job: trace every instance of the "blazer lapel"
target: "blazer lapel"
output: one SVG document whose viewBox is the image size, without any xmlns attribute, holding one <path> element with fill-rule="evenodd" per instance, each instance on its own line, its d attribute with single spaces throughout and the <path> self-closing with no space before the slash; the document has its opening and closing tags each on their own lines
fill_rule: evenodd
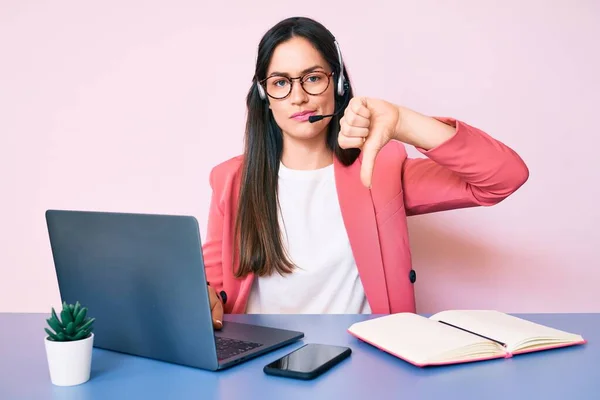
<svg viewBox="0 0 600 400">
<path fill-rule="evenodd" d="M 373 314 L 388 314 L 390 310 L 386 281 L 381 252 L 377 222 L 375 216 L 375 211 L 370 190 L 363 185 L 360 179 L 360 171 L 361 163 L 359 159 L 350 166 L 344 166 L 334 156 L 334 166 L 336 186 L 343 219 L 345 224 L 350 243 L 364 289 Z"/>
</svg>

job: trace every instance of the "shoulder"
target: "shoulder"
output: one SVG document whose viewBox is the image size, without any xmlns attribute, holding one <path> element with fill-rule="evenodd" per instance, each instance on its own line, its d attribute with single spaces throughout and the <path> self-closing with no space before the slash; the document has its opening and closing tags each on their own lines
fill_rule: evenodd
<svg viewBox="0 0 600 400">
<path fill-rule="evenodd" d="M 235 173 L 241 170 L 243 161 L 243 155 L 238 155 L 221 162 L 213 167 L 210 172 L 211 180 L 214 179 L 219 180 Z"/>
<path fill-rule="evenodd" d="M 234 182 L 236 177 L 240 175 L 243 162 L 243 155 L 238 155 L 228 159 L 214 166 L 211 170 L 209 176 L 210 185 L 213 190 L 222 191 L 224 187 L 229 186 Z"/>
</svg>

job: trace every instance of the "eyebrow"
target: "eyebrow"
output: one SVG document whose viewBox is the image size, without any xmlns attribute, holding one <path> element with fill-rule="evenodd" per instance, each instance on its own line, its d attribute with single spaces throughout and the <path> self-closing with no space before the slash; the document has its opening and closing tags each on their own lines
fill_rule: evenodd
<svg viewBox="0 0 600 400">
<path fill-rule="evenodd" d="M 325 70 L 325 68 L 319 65 L 316 65 L 305 69 L 300 73 L 301 75 L 306 73 L 316 71 L 314 70 L 320 69 Z M 275 71 L 268 75 L 269 76 L 290 76 L 290 74 L 283 72 L 279 72 Z"/>
</svg>

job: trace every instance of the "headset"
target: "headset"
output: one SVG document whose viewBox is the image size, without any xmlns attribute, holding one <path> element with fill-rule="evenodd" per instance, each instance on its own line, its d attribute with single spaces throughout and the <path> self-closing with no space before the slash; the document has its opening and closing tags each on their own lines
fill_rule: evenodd
<svg viewBox="0 0 600 400">
<path fill-rule="evenodd" d="M 339 44 L 334 37 L 334 43 L 338 56 L 340 71 L 339 75 L 337 79 L 337 83 L 336 92 L 338 96 L 345 98 L 348 93 L 349 89 L 349 85 L 344 76 L 344 71 L 342 55 Z M 344 109 L 342 108 L 336 112 L 332 114 L 326 115 L 315 115 L 309 117 L 309 122 L 313 123 L 327 117 L 332 117 L 340 113 Z M 259 95 L 262 100 L 267 100 L 267 95 L 263 87 L 260 82 L 257 81 L 256 83 Z"/>
</svg>

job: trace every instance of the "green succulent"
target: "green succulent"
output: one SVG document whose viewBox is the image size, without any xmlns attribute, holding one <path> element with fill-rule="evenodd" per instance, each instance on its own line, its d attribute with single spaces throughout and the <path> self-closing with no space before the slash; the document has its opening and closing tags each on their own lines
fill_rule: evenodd
<svg viewBox="0 0 600 400">
<path fill-rule="evenodd" d="M 53 307 L 51 311 L 51 317 L 46 320 L 48 324 L 54 331 L 50 331 L 47 327 L 45 330 L 50 340 L 55 341 L 74 341 L 84 339 L 90 336 L 93 330 L 93 323 L 95 319 L 86 316 L 87 312 L 87 308 L 82 306 L 78 301 L 75 305 L 63 302 L 62 306 L 63 308 L 60 314 L 61 318 L 60 320 Z"/>
</svg>

